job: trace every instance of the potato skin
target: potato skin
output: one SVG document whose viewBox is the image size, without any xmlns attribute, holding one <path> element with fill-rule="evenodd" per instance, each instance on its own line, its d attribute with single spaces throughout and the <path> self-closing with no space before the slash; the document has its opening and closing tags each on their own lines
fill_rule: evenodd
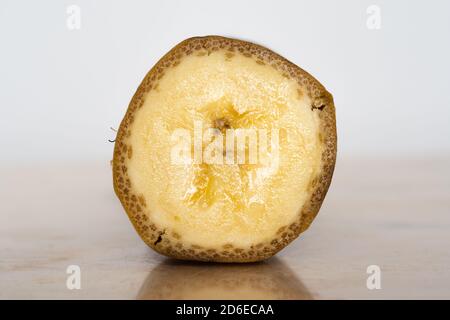
<svg viewBox="0 0 450 320">
<path fill-rule="evenodd" d="M 334 102 L 331 94 L 313 77 L 308 73 L 294 64 L 270 50 L 259 45 L 239 40 L 216 36 L 206 36 L 190 38 L 181 42 L 160 59 L 157 63 L 147 74 L 138 88 L 131 101 L 119 128 L 115 143 L 113 161 L 113 179 L 114 189 L 133 225 L 140 236 L 147 245 L 160 253 L 177 259 L 222 262 L 251 262 L 260 261 L 271 257 L 290 243 L 309 227 L 320 208 L 330 185 L 335 165 L 337 149 L 337 139 Z M 205 49 L 213 51 L 221 49 L 232 50 L 271 65 L 278 70 L 297 80 L 301 88 L 308 94 L 312 101 L 311 112 L 317 112 L 320 120 L 320 130 L 323 146 L 321 170 L 315 178 L 310 198 L 300 210 L 297 221 L 278 230 L 276 237 L 266 243 L 260 243 L 248 248 L 238 248 L 229 244 L 221 248 L 212 248 L 183 244 L 178 235 L 166 230 L 162 230 L 151 221 L 145 213 L 147 206 L 143 197 L 133 191 L 132 185 L 127 173 L 127 161 L 132 155 L 132 146 L 127 142 L 130 135 L 130 127 L 134 120 L 135 113 L 143 104 L 145 94 L 157 86 L 158 79 L 164 75 L 164 71 L 180 63 L 184 56 L 190 55 L 196 51 Z"/>
</svg>

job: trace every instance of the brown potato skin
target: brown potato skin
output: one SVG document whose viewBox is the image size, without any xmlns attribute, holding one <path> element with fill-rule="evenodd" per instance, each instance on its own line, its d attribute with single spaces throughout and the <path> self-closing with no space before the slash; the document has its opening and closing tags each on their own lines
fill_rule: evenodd
<svg viewBox="0 0 450 320">
<path fill-rule="evenodd" d="M 113 161 L 113 182 L 115 191 L 136 230 L 145 243 L 159 253 L 178 259 L 221 262 L 252 262 L 259 261 L 269 258 L 285 247 L 307 229 L 317 214 L 321 206 L 330 185 L 335 165 L 337 149 L 337 138 L 334 102 L 332 96 L 317 80 L 304 70 L 270 50 L 259 45 L 244 41 L 217 36 L 207 36 L 190 38 L 181 42 L 160 59 L 156 64 L 147 74 L 138 88 L 131 101 L 119 128 L 115 143 Z M 279 229 L 276 237 L 266 243 L 259 243 L 247 248 L 237 248 L 230 244 L 225 245 L 220 249 L 184 244 L 179 235 L 168 230 L 162 230 L 151 221 L 146 213 L 148 209 L 144 198 L 133 191 L 132 184 L 127 173 L 127 160 L 132 157 L 132 147 L 128 143 L 128 139 L 131 133 L 129 128 L 133 122 L 135 113 L 143 105 L 145 93 L 155 88 L 167 69 L 178 65 L 183 57 L 198 51 L 215 51 L 220 49 L 242 54 L 256 60 L 260 63 L 269 64 L 287 76 L 297 80 L 299 87 L 307 93 L 312 101 L 311 112 L 317 112 L 320 120 L 320 128 L 323 146 L 321 171 L 313 180 L 310 198 L 300 210 L 297 221 Z"/>
</svg>

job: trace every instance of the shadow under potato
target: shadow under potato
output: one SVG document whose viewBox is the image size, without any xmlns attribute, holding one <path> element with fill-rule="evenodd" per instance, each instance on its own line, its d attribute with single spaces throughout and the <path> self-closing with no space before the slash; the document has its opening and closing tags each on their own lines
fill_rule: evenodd
<svg viewBox="0 0 450 320">
<path fill-rule="evenodd" d="M 225 299 L 313 299 L 313 296 L 304 285 L 286 265 L 275 257 L 270 260 L 258 263 L 244 264 L 229 264 L 199 263 L 173 260 L 169 259 L 160 264 L 150 272 L 139 291 L 136 299 Z"/>
</svg>

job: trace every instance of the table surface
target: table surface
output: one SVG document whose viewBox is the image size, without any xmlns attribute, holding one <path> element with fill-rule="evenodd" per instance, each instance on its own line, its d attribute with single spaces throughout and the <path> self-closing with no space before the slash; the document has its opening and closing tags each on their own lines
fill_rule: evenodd
<svg viewBox="0 0 450 320">
<path fill-rule="evenodd" d="M 181 262 L 163 257 L 149 249 L 136 234 L 113 192 L 110 163 L 61 165 L 57 164 L 0 168 L 0 298 L 49 299 L 206 299 L 315 299 L 450 298 L 450 156 L 387 159 L 338 159 L 333 182 L 321 211 L 309 230 L 276 256 L 262 263 L 228 265 Z M 69 290 L 66 286 L 67 275 L 66 270 L 69 265 L 78 265 L 81 269 L 81 290 Z M 381 272 L 381 289 L 369 290 L 366 286 L 368 265 L 379 265 Z"/>
</svg>

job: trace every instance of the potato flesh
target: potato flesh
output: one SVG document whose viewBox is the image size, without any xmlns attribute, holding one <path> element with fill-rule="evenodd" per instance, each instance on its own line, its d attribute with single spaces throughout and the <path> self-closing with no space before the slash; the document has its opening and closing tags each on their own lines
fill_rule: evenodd
<svg viewBox="0 0 450 320">
<path fill-rule="evenodd" d="M 136 112 L 129 140 L 134 154 L 127 162 L 129 176 L 134 190 L 146 199 L 149 217 L 160 229 L 174 232 L 180 236 L 182 241 L 191 245 L 218 247 L 228 244 L 243 248 L 275 238 L 277 230 L 294 222 L 297 218 L 304 203 L 308 200 L 311 182 L 320 169 L 322 148 L 319 138 L 319 120 L 316 112 L 311 112 L 311 101 L 295 80 L 286 78 L 271 66 L 237 54 L 231 57 L 228 52 L 220 50 L 206 55 L 191 55 L 182 59 L 179 65 L 166 71 L 157 88 L 146 95 L 143 106 Z M 279 130 L 279 163 L 277 168 L 272 163 L 259 164 L 197 164 L 175 165 L 171 162 L 172 134 L 176 129 L 183 128 L 189 130 L 194 138 L 194 121 L 200 121 L 204 128 L 222 126 L 225 120 L 228 128 L 246 128 Z M 269 139 L 269 158 L 271 152 Z"/>
</svg>

